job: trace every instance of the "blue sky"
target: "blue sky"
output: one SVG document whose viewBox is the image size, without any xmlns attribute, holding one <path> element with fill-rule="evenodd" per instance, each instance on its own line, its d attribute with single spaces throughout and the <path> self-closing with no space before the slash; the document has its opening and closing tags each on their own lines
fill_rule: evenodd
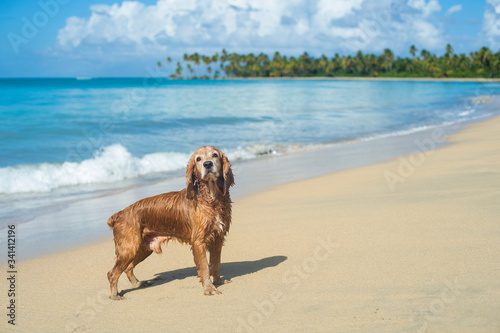
<svg viewBox="0 0 500 333">
<path fill-rule="evenodd" d="M 0 77 L 146 76 L 155 68 L 156 61 L 167 57 L 180 58 L 183 53 L 197 52 L 211 54 L 224 48 L 231 52 L 264 52 L 270 54 L 277 50 L 283 54 L 297 55 L 305 51 L 314 55 L 324 54 L 330 57 L 336 53 L 343 54 L 355 53 L 359 49 L 366 53 L 379 53 L 385 48 L 391 48 L 397 56 L 408 56 L 408 47 L 414 43 L 419 50 L 424 48 L 439 55 L 443 53 L 446 44 L 450 43 L 457 53 L 468 53 L 486 45 L 497 53 L 500 46 L 500 0 L 455 1 L 445 0 L 145 0 L 138 1 L 78 0 L 20 0 L 16 1 L 2 1 L 0 5 L 0 57 Z"/>
</svg>

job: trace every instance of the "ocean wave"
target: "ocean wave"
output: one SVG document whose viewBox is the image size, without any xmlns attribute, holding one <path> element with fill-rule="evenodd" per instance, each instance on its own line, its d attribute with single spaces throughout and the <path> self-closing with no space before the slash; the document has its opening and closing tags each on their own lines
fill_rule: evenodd
<svg viewBox="0 0 500 333">
<path fill-rule="evenodd" d="M 33 165 L 23 165 L 0 168 L 0 193 L 7 194 L 38 192 L 49 192 L 60 187 L 89 184 L 104 183 L 109 183 L 142 176 L 155 173 L 173 171 L 185 168 L 190 155 L 181 153 L 171 152 L 148 154 L 141 158 L 135 157 L 122 145 L 116 144 L 104 148 L 97 152 L 93 158 L 78 162 L 52 163 L 45 163 Z"/>
<path fill-rule="evenodd" d="M 476 105 L 489 103 L 493 101 L 493 96 L 487 95 L 480 95 L 482 96 L 470 97 L 469 100 L 471 101 L 472 105 Z M 498 97 L 497 95 L 496 97 Z"/>
<path fill-rule="evenodd" d="M 32 165 L 22 165 L 0 168 L 0 194 L 13 194 L 39 192 L 50 192 L 61 187 L 107 183 L 111 183 L 156 174 L 184 170 L 191 155 L 190 153 L 164 152 L 149 154 L 142 157 L 135 157 L 124 147 L 120 143 L 103 148 L 94 154 L 93 158 L 79 162 L 47 163 Z M 301 149 L 302 145 L 277 145 L 256 144 L 245 147 L 241 147 L 227 152 L 228 158 L 233 162 L 244 161 L 267 155 L 276 155 L 294 151 Z"/>
<path fill-rule="evenodd" d="M 300 144 L 291 144 L 287 145 L 283 144 L 269 144 L 258 143 L 243 147 L 239 147 L 233 151 L 229 150 L 226 154 L 231 161 L 235 162 L 248 160 L 268 155 L 279 155 L 294 152 L 305 149 L 307 146 Z"/>
</svg>

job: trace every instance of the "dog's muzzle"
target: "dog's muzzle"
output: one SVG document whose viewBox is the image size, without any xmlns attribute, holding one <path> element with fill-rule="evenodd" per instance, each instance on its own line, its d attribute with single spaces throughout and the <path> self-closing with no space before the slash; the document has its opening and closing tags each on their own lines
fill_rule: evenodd
<svg viewBox="0 0 500 333">
<path fill-rule="evenodd" d="M 203 164 L 204 167 L 208 170 L 210 170 L 213 166 L 213 162 L 211 161 L 205 161 Z"/>
</svg>

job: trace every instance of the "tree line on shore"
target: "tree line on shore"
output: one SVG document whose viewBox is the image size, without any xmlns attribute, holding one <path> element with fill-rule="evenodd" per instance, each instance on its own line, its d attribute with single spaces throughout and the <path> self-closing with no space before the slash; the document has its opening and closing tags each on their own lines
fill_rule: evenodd
<svg viewBox="0 0 500 333">
<path fill-rule="evenodd" d="M 224 49 L 219 53 L 208 56 L 197 53 L 189 54 L 184 54 L 183 59 L 174 65 L 171 57 L 167 57 L 165 62 L 157 61 L 157 67 L 169 67 L 172 71 L 170 78 L 174 79 L 187 78 L 200 78 L 204 79 L 224 77 L 235 78 L 260 77 L 402 77 L 461 78 L 493 78 L 500 77 L 500 52 L 494 54 L 488 47 L 483 47 L 479 50 L 468 54 L 455 54 L 452 46 L 448 44 L 443 55 L 439 57 L 424 49 L 418 50 L 413 44 L 409 50 L 411 57 L 395 57 L 391 49 L 385 49 L 381 55 L 363 54 L 360 50 L 353 56 L 349 55 L 343 56 L 335 54 L 331 59 L 324 55 L 316 58 L 305 52 L 298 57 L 282 55 L 276 51 L 272 57 L 262 53 L 256 55 L 252 53 L 246 54 L 229 53 Z"/>
</svg>

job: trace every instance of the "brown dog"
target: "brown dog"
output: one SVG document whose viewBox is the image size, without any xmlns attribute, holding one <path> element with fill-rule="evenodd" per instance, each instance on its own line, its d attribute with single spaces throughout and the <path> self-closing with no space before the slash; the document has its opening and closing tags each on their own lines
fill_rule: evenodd
<svg viewBox="0 0 500 333">
<path fill-rule="evenodd" d="M 221 293 L 214 285 L 221 284 L 220 272 L 221 250 L 231 222 L 231 201 L 228 189 L 235 183 L 229 161 L 219 149 L 206 145 L 196 150 L 189 161 L 186 174 L 187 187 L 181 191 L 166 193 L 140 200 L 112 216 L 107 222 L 114 235 L 116 261 L 114 266 L 108 273 L 111 291 L 110 298 L 115 300 L 124 299 L 118 295 L 117 284 L 120 275 L 125 271 L 134 288 L 142 286 L 133 273 L 133 268 L 153 252 L 162 253 L 161 244 L 173 239 L 191 245 L 198 274 L 206 296 Z M 207 249 L 210 253 L 210 270 L 206 256 Z M 210 274 L 215 281 L 210 281 Z"/>
</svg>

